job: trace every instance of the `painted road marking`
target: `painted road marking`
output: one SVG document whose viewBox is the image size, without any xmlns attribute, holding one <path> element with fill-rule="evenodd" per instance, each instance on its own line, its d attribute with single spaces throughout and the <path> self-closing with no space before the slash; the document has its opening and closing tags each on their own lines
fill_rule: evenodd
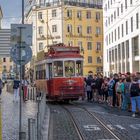
<svg viewBox="0 0 140 140">
<path fill-rule="evenodd" d="M 117 140 L 115 139 L 97 139 L 100 140 Z"/>
<path fill-rule="evenodd" d="M 114 130 L 115 129 L 111 126 L 113 125 L 107 125 L 107 126 L 110 130 Z"/>
<path fill-rule="evenodd" d="M 83 126 L 86 131 L 99 131 L 102 129 L 97 125 L 85 125 Z M 121 130 L 125 130 L 126 128 L 121 125 L 113 125 L 107 124 L 109 125 L 105 125 L 111 130 L 115 130 L 116 129 L 112 126 L 114 126 L 120 129 Z M 133 129 L 138 130 L 140 129 L 140 124 L 132 124 L 128 126 Z"/>
<path fill-rule="evenodd" d="M 120 125 L 114 125 L 117 127 L 122 130 L 126 129 Z"/>
<path fill-rule="evenodd" d="M 130 128 L 137 130 L 139 130 L 140 128 L 140 124 L 133 124 L 129 126 L 132 127 Z"/>
<path fill-rule="evenodd" d="M 86 131 L 100 131 L 101 129 L 96 125 L 85 125 L 83 126 Z"/>
</svg>

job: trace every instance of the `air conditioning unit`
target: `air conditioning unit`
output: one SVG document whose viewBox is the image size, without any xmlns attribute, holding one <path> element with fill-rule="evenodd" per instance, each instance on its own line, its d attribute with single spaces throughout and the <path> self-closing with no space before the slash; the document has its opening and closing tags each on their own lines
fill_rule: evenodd
<svg viewBox="0 0 140 140">
<path fill-rule="evenodd" d="M 40 34 L 40 38 L 44 38 L 46 37 L 42 34 Z"/>
<path fill-rule="evenodd" d="M 38 19 L 42 22 L 44 22 L 44 20 L 42 19 Z"/>
</svg>

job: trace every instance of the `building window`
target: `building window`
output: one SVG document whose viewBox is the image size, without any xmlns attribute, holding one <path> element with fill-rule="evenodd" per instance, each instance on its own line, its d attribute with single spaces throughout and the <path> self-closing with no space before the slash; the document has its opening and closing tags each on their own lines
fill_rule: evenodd
<svg viewBox="0 0 140 140">
<path fill-rule="evenodd" d="M 123 4 L 121 4 L 121 13 L 123 13 Z"/>
<path fill-rule="evenodd" d="M 118 39 L 120 39 L 120 27 L 118 27 Z"/>
<path fill-rule="evenodd" d="M 125 9 L 127 9 L 127 0 L 125 0 Z"/>
<path fill-rule="evenodd" d="M 136 17 L 136 29 L 140 28 L 139 27 L 139 14 L 137 12 Z"/>
<path fill-rule="evenodd" d="M 43 28 L 44 27 L 40 26 L 38 28 L 38 33 L 42 35 L 43 33 Z"/>
<path fill-rule="evenodd" d="M 78 11 L 77 13 L 77 17 L 78 19 L 82 19 L 82 15 L 81 11 Z"/>
<path fill-rule="evenodd" d="M 57 32 L 57 25 L 52 25 L 52 32 Z"/>
<path fill-rule="evenodd" d="M 87 48 L 88 50 L 92 50 L 92 42 L 88 42 L 87 44 Z"/>
<path fill-rule="evenodd" d="M 128 33 L 128 21 L 126 21 L 126 36 Z"/>
<path fill-rule="evenodd" d="M 68 46 L 73 46 L 73 41 L 68 41 Z"/>
<path fill-rule="evenodd" d="M 89 11 L 87 11 L 87 15 L 86 13 L 87 19 L 91 19 L 91 12 Z"/>
<path fill-rule="evenodd" d="M 96 45 L 96 51 L 100 51 L 101 49 L 101 42 L 97 42 Z"/>
<path fill-rule="evenodd" d="M 67 26 L 67 31 L 68 33 L 72 33 L 72 26 L 73 25 L 69 24 Z"/>
<path fill-rule="evenodd" d="M 112 34 L 112 44 L 114 40 L 113 39 L 113 31 Z"/>
<path fill-rule="evenodd" d="M 41 41 L 39 44 L 39 50 L 43 50 L 43 43 Z"/>
<path fill-rule="evenodd" d="M 111 42 L 111 38 L 109 33 L 109 45 Z"/>
<path fill-rule="evenodd" d="M 114 19 L 116 19 L 116 11 L 114 11 Z"/>
<path fill-rule="evenodd" d="M 133 32 L 133 17 L 131 17 L 131 32 Z"/>
<path fill-rule="evenodd" d="M 116 28 L 115 30 L 115 42 L 116 40 Z"/>
<path fill-rule="evenodd" d="M 92 63 L 92 56 L 88 56 L 88 63 Z"/>
<path fill-rule="evenodd" d="M 10 67 L 10 71 L 11 71 L 13 67 L 12 68 L 12 64 Z"/>
<path fill-rule="evenodd" d="M 97 57 L 97 62 L 98 64 L 101 63 L 101 58 L 99 57 Z"/>
<path fill-rule="evenodd" d="M 6 62 L 6 58 L 3 58 L 3 62 Z"/>
<path fill-rule="evenodd" d="M 133 4 L 133 0 L 130 0 L 130 4 L 132 5 Z"/>
<path fill-rule="evenodd" d="M 93 27 L 89 26 L 87 28 L 87 34 L 91 34 L 92 32 L 92 28 Z"/>
<path fill-rule="evenodd" d="M 82 26 L 80 24 L 77 28 L 78 35 L 79 34 L 83 33 L 82 32 Z"/>
<path fill-rule="evenodd" d="M 56 11 L 57 10 L 52 10 L 52 17 L 56 17 L 57 16 Z"/>
<path fill-rule="evenodd" d="M 67 10 L 67 16 L 68 18 L 72 18 L 72 10 Z"/>
<path fill-rule="evenodd" d="M 113 14 L 111 14 L 111 22 L 113 22 Z"/>
<path fill-rule="evenodd" d="M 10 62 L 12 62 L 12 58 L 10 58 Z"/>
<path fill-rule="evenodd" d="M 119 6 L 117 9 L 117 16 L 119 16 Z"/>
<path fill-rule="evenodd" d="M 100 27 L 96 27 L 96 35 L 102 34 L 101 33 L 101 28 Z"/>
<path fill-rule="evenodd" d="M 124 32 L 123 23 L 122 26 L 122 38 L 124 36 Z"/>
<path fill-rule="evenodd" d="M 42 14 L 42 12 L 38 12 L 38 19 L 43 19 Z"/>
<path fill-rule="evenodd" d="M 96 12 L 96 21 L 100 20 L 100 12 Z"/>
<path fill-rule="evenodd" d="M 83 46 L 81 40 L 80 42 L 79 40 L 78 45 L 80 49 L 80 52 L 83 52 L 84 51 Z"/>
</svg>

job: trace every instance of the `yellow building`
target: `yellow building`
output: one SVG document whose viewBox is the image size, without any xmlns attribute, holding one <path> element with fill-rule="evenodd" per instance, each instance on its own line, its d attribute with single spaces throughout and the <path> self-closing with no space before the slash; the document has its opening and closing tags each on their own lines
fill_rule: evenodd
<svg viewBox="0 0 140 140">
<path fill-rule="evenodd" d="M 103 16 L 102 9 L 90 8 L 86 8 L 74 6 L 70 6 L 68 7 L 64 6 L 63 8 L 64 12 L 64 16 L 63 35 L 63 42 L 66 44 L 73 46 L 79 46 L 81 50 L 81 54 L 82 52 L 84 56 L 84 75 L 86 75 L 90 70 L 94 72 L 94 73 L 101 72 L 102 72 L 102 68 L 103 64 L 102 62 L 103 50 Z"/>
<path fill-rule="evenodd" d="M 79 46 L 81 50 L 81 54 L 85 55 L 84 56 L 84 75 L 87 75 L 88 71 L 93 71 L 94 73 L 101 72 L 102 72 L 103 66 L 103 62 L 102 58 L 103 54 L 103 15 L 101 2 L 100 3 L 100 5 L 94 4 L 93 1 L 85 3 L 71 2 L 64 2 L 58 1 L 60 2 L 49 3 L 45 5 L 45 7 L 41 5 L 31 7 L 29 12 L 26 15 L 26 22 L 28 23 L 32 23 L 33 25 L 33 51 L 35 55 L 39 52 L 46 49 L 47 48 L 46 46 L 51 44 L 62 43 L 72 46 Z"/>
</svg>

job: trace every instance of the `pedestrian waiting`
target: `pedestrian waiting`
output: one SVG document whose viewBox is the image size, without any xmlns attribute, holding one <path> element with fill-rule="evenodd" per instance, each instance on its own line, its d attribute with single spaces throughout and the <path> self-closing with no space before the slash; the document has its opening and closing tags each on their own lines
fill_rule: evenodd
<svg viewBox="0 0 140 140">
<path fill-rule="evenodd" d="M 18 102 L 19 98 L 19 91 L 20 81 L 18 77 L 16 77 L 16 78 L 13 82 L 13 91 L 14 93 L 13 102 Z"/>
</svg>

